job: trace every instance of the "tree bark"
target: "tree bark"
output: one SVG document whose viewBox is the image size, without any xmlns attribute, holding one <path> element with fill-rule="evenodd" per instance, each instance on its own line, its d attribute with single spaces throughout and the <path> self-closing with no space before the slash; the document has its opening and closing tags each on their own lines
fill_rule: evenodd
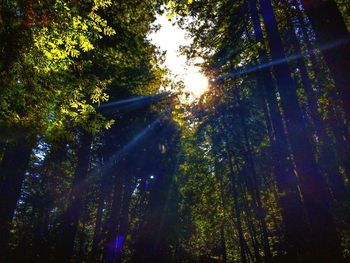
<svg viewBox="0 0 350 263">
<path fill-rule="evenodd" d="M 240 208 L 239 203 L 237 189 L 235 175 L 232 160 L 232 155 L 230 150 L 229 147 L 226 147 L 227 158 L 230 174 L 231 188 L 233 199 L 235 218 L 236 216 L 236 223 L 238 232 L 240 248 L 240 254 L 242 262 L 242 263 L 246 263 L 248 262 L 246 252 L 246 242 L 244 237 L 242 225 Z"/>
<path fill-rule="evenodd" d="M 290 262 L 295 262 L 298 254 L 304 254 L 306 247 L 305 242 L 309 236 L 309 232 L 297 184 L 297 179 L 293 171 L 292 165 L 290 161 L 290 156 L 287 138 L 283 126 L 282 117 L 276 97 L 275 84 L 271 74 L 270 69 L 261 69 L 258 76 L 258 88 L 263 90 L 261 92 L 267 103 L 271 120 L 273 134 L 269 136 L 271 141 L 271 151 L 274 169 L 274 174 L 278 190 L 278 202 L 282 210 L 282 214 L 285 230 L 288 247 L 287 248 L 288 257 Z M 264 40 L 263 36 L 255 0 L 249 0 L 249 5 L 256 41 L 263 44 Z M 264 49 L 259 49 L 259 59 L 261 64 L 268 63 L 267 55 Z"/>
<path fill-rule="evenodd" d="M 38 207 L 38 212 L 37 233 L 33 241 L 34 253 L 32 254 L 36 255 L 36 262 L 40 263 L 41 262 L 43 263 L 49 261 L 49 256 L 51 251 L 48 248 L 54 243 L 50 239 L 49 231 L 50 215 L 50 210 L 54 208 L 54 204 L 56 200 L 57 196 L 57 188 L 56 190 L 57 180 L 65 176 L 65 170 L 63 164 L 67 157 L 67 142 L 63 141 L 59 141 L 52 144 L 49 151 L 44 160 L 43 169 L 41 173 L 42 179 L 43 197 L 46 201 Z"/>
<path fill-rule="evenodd" d="M 130 176 L 129 175 L 124 186 L 123 202 L 122 204 L 121 211 L 120 226 L 117 238 L 122 237 L 123 238 L 123 242 L 121 242 L 120 246 L 116 248 L 120 249 L 120 254 L 119 258 L 116 259 L 115 262 L 121 262 L 123 253 L 123 249 L 124 245 L 129 229 L 129 212 L 131 199 L 134 186 L 132 183 L 132 177 Z"/>
<path fill-rule="evenodd" d="M 322 82 L 319 77 L 322 73 L 320 69 L 319 64 L 316 57 L 304 19 L 302 11 L 300 8 L 300 6 L 296 0 L 292 0 L 293 7 L 292 9 L 293 13 L 297 20 L 300 25 L 300 28 L 303 35 L 308 55 L 309 55 L 312 68 L 316 77 L 317 87 L 319 92 L 323 90 L 324 86 Z M 335 150 L 338 157 L 337 159 L 338 163 L 344 167 L 346 177 L 350 180 L 350 166 L 348 160 L 350 157 L 350 152 L 347 150 L 342 150 L 347 147 L 347 143 L 342 139 L 342 127 L 340 127 L 339 122 L 332 113 L 332 105 L 330 105 L 328 110 L 329 112 L 329 121 L 328 121 L 331 131 L 333 131 L 333 134 L 340 134 L 340 137 L 335 135 Z M 319 126 L 317 119 L 314 125 Z M 325 157 L 324 160 L 330 160 L 330 157 Z M 334 152 L 334 149 L 331 149 L 332 153 Z M 328 144 L 331 145 L 332 143 Z M 326 127 L 323 128 L 326 129 Z"/>
<path fill-rule="evenodd" d="M 243 154 L 248 170 L 247 184 L 248 188 L 254 196 L 255 204 L 256 215 L 259 221 L 262 232 L 262 238 L 264 253 L 265 262 L 271 262 L 272 256 L 269 243 L 267 227 L 265 219 L 265 212 L 262 204 L 260 190 L 260 185 L 258 181 L 258 176 L 256 170 L 249 139 L 248 132 L 246 124 L 246 116 L 241 104 L 240 99 L 239 91 L 237 89 L 235 93 L 237 105 L 237 109 L 240 122 L 243 134 L 243 147 L 244 151 Z"/>
<path fill-rule="evenodd" d="M 336 110 L 334 106 L 335 105 L 330 105 L 328 109 L 329 113 L 330 125 L 332 125 L 333 129 L 333 134 L 335 138 L 335 144 L 337 152 L 337 159 L 339 159 L 345 171 L 346 176 L 349 182 L 350 182 L 350 150 L 348 145 L 343 136 L 339 122 L 337 118 Z"/>
<path fill-rule="evenodd" d="M 303 7 L 311 23 L 315 33 L 323 55 L 330 70 L 340 94 L 342 100 L 348 128 L 349 128 L 350 116 L 350 39 L 350 35 L 340 12 L 334 0 L 302 0 Z"/>
<path fill-rule="evenodd" d="M 223 182 L 223 178 L 222 174 L 220 177 L 219 169 L 219 165 L 217 155 L 217 151 L 215 150 L 215 146 L 213 147 L 214 155 L 214 166 L 215 176 L 219 182 L 220 188 L 220 194 L 221 204 L 223 212 L 224 218 L 226 217 L 225 214 L 225 203 L 226 203 L 224 187 Z M 225 234 L 225 224 L 223 221 L 220 227 L 220 243 L 221 247 L 222 263 L 226 263 L 227 261 L 227 248 Z M 213 138 L 212 143 L 214 145 L 216 140 L 214 139 Z"/>
<path fill-rule="evenodd" d="M 79 138 L 79 143 L 80 147 L 77 154 L 77 164 L 70 192 L 68 198 L 68 205 L 62 216 L 60 234 L 56 248 L 55 261 L 59 263 L 64 262 L 70 262 L 74 251 L 74 242 L 78 227 L 78 224 L 83 212 L 83 206 L 84 192 L 86 189 L 86 182 L 85 182 L 88 173 L 91 150 L 92 136 L 83 131 L 81 131 Z"/>
<path fill-rule="evenodd" d="M 25 173 L 28 165 L 34 144 L 34 140 L 27 138 L 20 138 L 13 142 L 9 142 L 6 147 L 0 168 L 1 181 L 0 182 L 0 249 L 0 260 L 9 260 L 6 258 L 11 224 L 11 223 L 20 195 Z"/>
<path fill-rule="evenodd" d="M 313 129 L 319 140 L 319 158 L 320 168 L 328 180 L 328 183 L 334 198 L 339 201 L 343 201 L 346 194 L 346 188 L 342 177 L 338 169 L 337 161 L 335 157 L 336 153 L 332 144 L 331 139 L 326 132 L 324 123 L 318 111 L 318 104 L 316 95 L 313 89 L 311 81 L 308 75 L 308 71 L 303 57 L 301 57 L 296 60 L 296 65 L 299 69 L 301 78 L 307 101 L 309 112 L 312 122 Z M 288 31 L 289 40 L 293 49 L 296 54 L 302 54 L 302 50 L 295 32 L 292 27 L 290 27 Z M 286 22 L 290 25 L 294 24 L 293 23 L 292 19 L 288 12 L 293 10 L 291 9 L 287 9 L 286 16 Z M 289 3 L 284 3 L 286 7 Z M 315 143 L 317 147 L 317 141 Z"/>
<path fill-rule="evenodd" d="M 106 191 L 108 192 L 107 186 L 108 180 L 104 174 L 102 174 L 101 177 L 101 182 L 99 191 L 98 195 L 97 210 L 95 224 L 94 232 L 93 236 L 92 245 L 91 251 L 89 257 L 89 261 L 93 262 L 100 261 L 101 251 L 102 231 L 102 222 L 103 212 L 105 205 L 104 205 L 106 198 Z"/>
<path fill-rule="evenodd" d="M 115 238 L 117 237 L 119 226 L 121 214 L 121 210 L 123 194 L 123 189 L 124 179 L 123 175 L 117 175 L 116 180 L 114 184 L 114 190 L 112 207 L 110 215 L 107 220 L 103 233 L 105 233 L 104 248 L 104 255 L 105 259 L 109 262 L 113 262 L 115 255 L 115 242 L 116 242 Z"/>
<path fill-rule="evenodd" d="M 332 216 L 330 205 L 330 197 L 325 179 L 323 178 L 318 169 L 312 150 L 312 146 L 309 139 L 298 101 L 295 84 L 291 76 L 291 72 L 287 63 L 283 62 L 273 66 L 281 100 L 282 107 L 286 118 L 286 125 L 292 148 L 296 169 L 299 179 L 305 206 L 308 213 L 310 225 L 312 230 L 312 258 L 318 262 L 340 262 L 342 257 L 341 254 L 340 243 Z M 260 5 L 271 53 L 272 59 L 276 61 L 280 60 L 285 61 L 285 56 L 273 9 L 270 0 L 259 0 Z"/>
</svg>

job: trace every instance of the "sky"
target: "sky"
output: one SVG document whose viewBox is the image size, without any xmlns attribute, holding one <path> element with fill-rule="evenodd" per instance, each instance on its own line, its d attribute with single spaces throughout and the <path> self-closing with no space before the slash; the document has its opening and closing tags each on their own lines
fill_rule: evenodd
<svg viewBox="0 0 350 263">
<path fill-rule="evenodd" d="M 185 91 L 190 92 L 195 97 L 199 97 L 205 90 L 207 88 L 208 82 L 206 78 L 203 74 L 199 72 L 200 68 L 196 66 L 192 65 L 186 65 L 187 60 L 185 56 L 179 54 L 178 50 L 181 45 L 188 45 L 191 43 L 191 39 L 186 38 L 186 31 L 181 29 L 166 18 L 166 15 L 162 15 L 157 18 L 155 24 L 160 24 L 161 26 L 160 30 L 150 35 L 150 38 L 155 45 L 159 46 L 162 51 L 166 51 L 166 55 L 165 64 L 171 71 L 171 73 L 178 76 L 178 78 L 183 80 L 185 84 Z"/>
</svg>

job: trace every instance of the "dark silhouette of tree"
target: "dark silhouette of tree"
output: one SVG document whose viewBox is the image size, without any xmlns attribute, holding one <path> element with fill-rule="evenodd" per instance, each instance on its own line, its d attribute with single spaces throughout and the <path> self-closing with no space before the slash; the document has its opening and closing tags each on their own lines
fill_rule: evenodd
<svg viewBox="0 0 350 263">
<path fill-rule="evenodd" d="M 193 0 L 152 1 L 136 0 L 42 1 L 2 1 L 0 14 L 0 262 L 99 262 L 172 263 L 239 262 L 246 263 L 311 262 L 344 263 L 350 258 L 349 205 L 350 152 L 349 49 L 350 5 L 344 0 L 236 0 Z M 208 88 L 199 98 L 190 98 L 183 92 L 184 84 L 172 78 L 163 64 L 166 55 L 150 41 L 150 34 L 157 31 L 156 18 L 161 15 L 169 18 L 175 26 L 186 30 L 190 38 L 189 44 L 179 48 L 189 60 L 194 59 L 208 79 Z"/>
</svg>

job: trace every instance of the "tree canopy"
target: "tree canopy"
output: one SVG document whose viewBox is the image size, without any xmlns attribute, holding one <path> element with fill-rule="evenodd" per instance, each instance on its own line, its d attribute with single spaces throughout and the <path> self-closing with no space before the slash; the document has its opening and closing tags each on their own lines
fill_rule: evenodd
<svg viewBox="0 0 350 263">
<path fill-rule="evenodd" d="M 344 263 L 350 261 L 350 73 L 350 4 L 345 0 L 170 0 L 98 0 L 76 1 L 67 0 L 21 1 L 1 1 L 0 12 L 0 263 L 17 262 L 102 262 L 169 263 L 173 262 L 308 263 Z M 181 54 L 196 62 L 208 80 L 208 87 L 199 98 L 190 98 L 184 91 L 184 83 L 172 77 L 171 70 L 164 65 L 166 53 L 149 38 L 162 27 L 155 22 L 159 16 L 165 16 L 177 27 L 186 31 L 191 40 L 189 45 L 179 47 Z"/>
</svg>

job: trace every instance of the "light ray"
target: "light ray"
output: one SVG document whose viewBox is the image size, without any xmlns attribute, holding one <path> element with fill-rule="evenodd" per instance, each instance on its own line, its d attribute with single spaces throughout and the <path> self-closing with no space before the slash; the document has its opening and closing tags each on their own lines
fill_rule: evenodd
<svg viewBox="0 0 350 263">
<path fill-rule="evenodd" d="M 125 112 L 144 107 L 169 97 L 172 94 L 169 92 L 164 92 L 156 94 L 143 96 L 134 97 L 121 100 L 113 101 L 107 103 L 101 104 L 98 108 L 97 106 L 97 110 L 103 114 L 112 114 L 118 112 Z"/>
<path fill-rule="evenodd" d="M 109 169 L 119 160 L 127 154 L 131 150 L 151 131 L 160 123 L 166 112 L 165 112 L 151 123 L 148 125 L 140 132 L 130 141 L 121 149 L 111 156 L 105 165 L 103 166 L 102 173 L 107 171 Z"/>
<path fill-rule="evenodd" d="M 126 155 L 143 139 L 160 123 L 164 117 L 169 111 L 165 111 L 165 112 L 148 125 L 143 129 L 135 136 L 122 148 L 114 153 L 107 161 L 102 167 L 101 169 L 95 168 L 85 180 L 81 182 L 73 188 L 71 190 L 67 195 L 72 195 L 72 192 L 77 193 L 81 193 L 85 187 L 86 187 L 90 184 L 94 183 L 102 174 L 107 172 L 122 158 Z"/>
<path fill-rule="evenodd" d="M 139 96 L 121 100 L 114 101 L 102 104 L 101 104 L 99 108 L 103 109 L 106 108 L 115 107 L 119 107 L 124 105 L 138 102 L 143 101 L 145 101 L 156 98 L 162 98 L 170 93 L 165 92 L 163 93 L 155 94 L 151 95 Z"/>
<path fill-rule="evenodd" d="M 323 51 L 334 48 L 347 43 L 350 41 L 350 38 L 347 38 L 343 39 L 337 40 L 325 45 L 318 47 L 314 48 L 313 51 L 298 53 L 291 55 L 287 57 L 271 61 L 267 63 L 254 65 L 238 69 L 222 75 L 218 77 L 218 80 L 222 80 L 228 78 L 230 78 L 244 74 L 246 74 L 261 70 L 267 68 L 277 65 L 281 64 L 301 58 L 310 55 L 314 50 Z"/>
</svg>

